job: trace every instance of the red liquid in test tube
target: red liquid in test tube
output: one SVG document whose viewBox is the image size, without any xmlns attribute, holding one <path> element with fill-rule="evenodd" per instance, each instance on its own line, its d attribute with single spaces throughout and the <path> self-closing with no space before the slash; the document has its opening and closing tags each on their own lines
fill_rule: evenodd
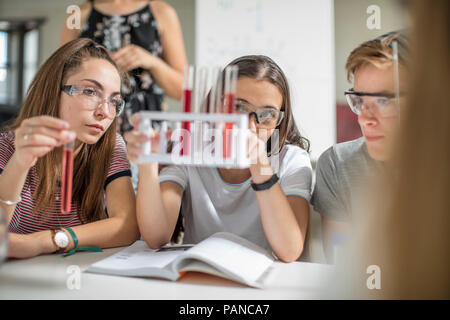
<svg viewBox="0 0 450 320">
<path fill-rule="evenodd" d="M 192 92 L 193 84 L 193 66 L 185 66 L 183 76 L 183 98 L 182 102 L 183 104 L 183 112 L 190 113 L 191 111 Z M 190 154 L 190 121 L 183 121 L 181 126 L 182 132 L 182 147 L 180 151 L 181 156 Z"/>
<path fill-rule="evenodd" d="M 232 133 L 233 123 L 226 123 L 224 128 L 223 141 L 223 158 L 227 158 L 231 157 L 232 143 Z M 230 93 L 226 93 L 225 98 L 225 112 L 228 113 L 233 113 L 234 109 L 234 94 Z"/>
<path fill-rule="evenodd" d="M 237 82 L 238 69 L 237 66 L 233 66 L 225 68 L 225 85 L 224 83 L 225 98 L 224 105 L 225 109 L 224 111 L 229 114 L 234 113 L 235 105 L 236 82 Z M 223 158 L 230 158 L 232 154 L 232 133 L 233 123 L 226 123 L 224 128 L 223 139 Z"/>
<path fill-rule="evenodd" d="M 73 141 L 64 145 L 63 149 L 62 160 L 61 186 L 61 212 L 66 213 L 70 212 L 71 208 L 72 192 L 73 168 L 74 158 L 74 143 Z"/>
</svg>

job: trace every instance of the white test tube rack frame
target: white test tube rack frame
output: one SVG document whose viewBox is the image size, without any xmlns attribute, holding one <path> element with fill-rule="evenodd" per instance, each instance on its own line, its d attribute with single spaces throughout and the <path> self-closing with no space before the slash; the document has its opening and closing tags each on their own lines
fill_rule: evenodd
<svg viewBox="0 0 450 320">
<path fill-rule="evenodd" d="M 160 153 L 151 153 L 151 142 L 144 143 L 142 147 L 142 152 L 137 160 L 141 163 L 156 162 L 163 164 L 193 165 L 197 166 L 214 167 L 239 168 L 247 168 L 251 165 L 248 156 L 248 114 L 206 113 L 162 112 L 158 111 L 140 111 L 140 120 L 139 131 L 143 133 L 149 134 L 153 121 L 161 121 L 160 130 Z M 234 124 L 231 131 L 231 153 L 225 159 L 223 156 L 223 134 L 226 122 Z M 183 145 L 181 123 L 188 122 L 191 124 L 189 134 L 189 154 L 185 155 L 181 155 L 181 149 Z M 166 140 L 167 122 L 174 122 L 175 124 L 170 138 Z M 168 140 L 173 142 L 173 147 L 170 153 L 166 152 Z M 208 138 L 208 134 L 205 139 L 205 133 L 213 133 L 214 141 Z M 214 124 L 214 129 L 210 129 L 211 124 Z"/>
</svg>

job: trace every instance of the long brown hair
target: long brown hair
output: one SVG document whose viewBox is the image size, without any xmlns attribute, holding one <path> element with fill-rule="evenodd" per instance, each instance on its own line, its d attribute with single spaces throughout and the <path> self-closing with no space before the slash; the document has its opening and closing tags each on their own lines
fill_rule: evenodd
<svg viewBox="0 0 450 320">
<path fill-rule="evenodd" d="M 269 57 L 262 55 L 250 55 L 237 58 L 228 64 L 228 66 L 238 65 L 238 78 L 243 77 L 248 77 L 257 80 L 267 80 L 279 89 L 283 99 L 283 103 L 280 110 L 284 112 L 284 117 L 277 128 L 279 131 L 279 144 L 274 145 L 279 146 L 278 150 L 271 150 L 271 138 L 267 143 L 267 150 L 268 154 L 278 153 L 282 149 L 285 144 L 290 144 L 295 145 L 309 152 L 310 146 L 309 140 L 302 136 L 300 134 L 295 123 L 292 110 L 289 85 L 284 73 L 278 65 Z"/>
<path fill-rule="evenodd" d="M 20 126 L 23 120 L 37 116 L 47 115 L 59 118 L 60 113 L 59 109 L 61 89 L 69 75 L 75 73 L 84 61 L 91 58 L 104 59 L 110 62 L 118 71 L 122 80 L 127 79 L 125 75 L 120 71 L 104 47 L 87 38 L 81 38 L 69 42 L 58 49 L 42 66 L 37 73 L 28 90 L 25 100 L 18 116 L 6 130 L 13 130 Z M 83 143 L 74 161 L 73 194 L 73 199 L 79 208 L 79 219 L 84 223 L 99 220 L 106 217 L 104 206 L 103 194 L 106 177 L 115 145 L 116 135 L 116 118 L 97 143 L 90 145 Z M 53 203 L 60 175 L 61 161 L 61 150 L 57 148 L 37 160 L 35 167 L 36 172 L 39 178 L 39 184 L 33 195 L 37 202 L 34 212 L 40 212 L 45 217 L 43 210 L 49 207 Z"/>
</svg>

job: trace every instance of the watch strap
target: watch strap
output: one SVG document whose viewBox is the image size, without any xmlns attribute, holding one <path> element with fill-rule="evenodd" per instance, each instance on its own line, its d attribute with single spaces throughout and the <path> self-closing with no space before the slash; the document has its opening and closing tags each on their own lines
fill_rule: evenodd
<svg viewBox="0 0 450 320">
<path fill-rule="evenodd" d="M 102 249 L 97 247 L 91 247 L 85 246 L 79 247 L 78 244 L 78 239 L 74 231 L 69 227 L 66 228 L 66 229 L 72 237 L 72 238 L 74 242 L 74 247 L 72 250 L 67 253 L 63 254 L 63 257 L 65 257 L 69 256 L 73 254 L 78 250 L 82 251 L 97 252 L 102 252 Z"/>
<path fill-rule="evenodd" d="M 277 175 L 278 174 L 273 174 L 273 176 L 267 181 L 263 183 L 257 184 L 253 183 L 252 181 L 251 186 L 255 191 L 261 191 L 269 189 L 276 183 L 278 182 L 279 178 Z"/>
</svg>

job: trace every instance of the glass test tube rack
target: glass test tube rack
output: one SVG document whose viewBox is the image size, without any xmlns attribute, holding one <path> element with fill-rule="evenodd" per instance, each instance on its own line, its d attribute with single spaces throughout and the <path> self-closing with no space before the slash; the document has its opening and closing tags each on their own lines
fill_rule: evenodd
<svg viewBox="0 0 450 320">
<path fill-rule="evenodd" d="M 140 163 L 151 162 L 158 162 L 164 164 L 175 164 L 235 168 L 245 168 L 249 167 L 247 131 L 248 132 L 248 114 L 203 113 L 167 112 L 151 111 L 140 111 L 140 132 L 149 134 L 152 127 L 158 138 L 152 142 L 159 143 L 159 153 L 151 153 L 152 146 L 150 141 L 143 144 L 143 151 L 138 159 Z M 230 140 L 230 152 L 224 153 L 224 140 Z M 190 129 L 186 130 L 182 128 L 182 123 L 190 123 Z"/>
</svg>

